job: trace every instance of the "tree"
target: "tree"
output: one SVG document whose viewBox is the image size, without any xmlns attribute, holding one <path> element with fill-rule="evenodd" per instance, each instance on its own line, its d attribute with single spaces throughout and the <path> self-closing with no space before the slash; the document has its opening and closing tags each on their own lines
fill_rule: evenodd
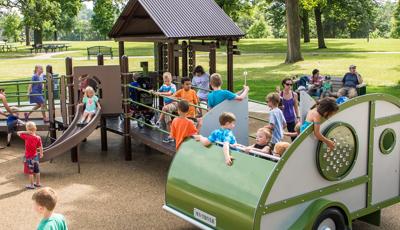
<svg viewBox="0 0 400 230">
<path fill-rule="evenodd" d="M 304 39 L 304 43 L 309 43 L 310 41 L 310 34 L 309 17 L 309 11 L 303 9 L 302 14 L 301 20 L 302 20 L 303 33 Z"/>
<path fill-rule="evenodd" d="M 322 21 L 322 8 L 327 4 L 326 0 L 301 0 L 301 4 L 305 12 L 306 11 L 314 10 L 314 14 L 315 18 L 317 32 L 318 42 L 318 47 L 319 49 L 326 48 L 324 37 L 324 31 Z"/>
<path fill-rule="evenodd" d="M 234 21 L 237 21 L 241 13 L 245 12 L 251 9 L 252 5 L 251 1 L 247 0 L 243 1 L 244 0 L 215 0 L 216 3 L 223 9 L 225 13 L 231 17 Z M 254 4 L 257 1 L 253 1 Z"/>
<path fill-rule="evenodd" d="M 17 13 L 13 12 L 10 12 L 4 16 L 2 22 L 1 21 L 1 26 L 3 29 L 2 35 L 8 39 L 9 41 L 13 40 L 15 42 L 19 41 L 19 39 L 21 32 L 22 26 L 20 17 Z"/>
<path fill-rule="evenodd" d="M 286 11 L 287 33 L 287 54 L 286 58 L 285 63 L 295 63 L 295 62 L 303 60 L 301 53 L 300 44 L 301 31 L 300 30 L 301 26 L 299 14 L 299 0 L 286 0 Z"/>
<path fill-rule="evenodd" d="M 59 20 L 60 14 L 61 12 L 59 3 L 51 0 L 27 0 L 21 7 L 21 11 L 24 17 L 24 24 L 34 29 L 34 41 L 35 45 L 38 44 L 42 44 L 43 38 L 43 33 L 44 25 L 47 24 L 47 25 L 52 24 L 54 20 Z"/>
<path fill-rule="evenodd" d="M 91 23 L 93 27 L 100 35 L 103 39 L 106 39 L 108 33 L 112 27 L 114 23 L 116 16 L 116 11 L 115 4 L 114 6 L 112 0 L 97 0 L 95 1 L 94 10 L 93 8 L 94 15 L 92 16 Z"/>
<path fill-rule="evenodd" d="M 76 21 L 76 17 L 78 14 L 82 6 L 81 0 L 57 0 L 60 6 L 61 14 L 59 18 L 59 20 L 53 20 L 53 23 L 56 29 L 54 32 L 54 40 L 58 40 L 58 31 L 70 32 L 72 29 Z"/>
<path fill-rule="evenodd" d="M 266 18 L 272 28 L 272 33 L 275 38 L 281 38 L 285 36 L 286 34 L 285 30 L 286 18 L 286 11 L 285 2 L 283 1 L 273 1 L 270 6 L 266 8 Z"/>
<path fill-rule="evenodd" d="M 391 36 L 395 38 L 400 38 L 400 1 L 399 1 L 393 15 L 393 24 L 392 29 Z"/>
</svg>

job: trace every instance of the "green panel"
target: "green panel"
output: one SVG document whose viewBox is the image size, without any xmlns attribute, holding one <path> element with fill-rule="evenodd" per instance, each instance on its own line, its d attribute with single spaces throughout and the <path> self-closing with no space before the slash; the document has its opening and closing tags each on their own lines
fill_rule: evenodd
<svg viewBox="0 0 400 230">
<path fill-rule="evenodd" d="M 341 122 L 331 124 L 324 132 L 324 136 L 332 140 L 336 143 L 334 150 L 330 151 L 325 143 L 319 141 L 317 149 L 317 166 L 320 173 L 324 178 L 330 181 L 337 181 L 341 180 L 350 173 L 355 163 L 358 151 L 358 138 L 354 129 L 351 125 Z"/>
<path fill-rule="evenodd" d="M 247 155 L 247 154 L 231 151 L 232 155 L 235 159 L 232 166 L 226 166 L 223 153 L 221 147 L 213 145 L 208 148 L 203 147 L 201 144 L 191 139 L 182 144 L 171 165 L 166 188 L 166 205 L 194 219 L 199 220 L 194 217 L 194 209 L 197 209 L 216 218 L 216 229 L 253 229 L 254 218 L 258 203 L 266 183 L 276 163 L 271 161 Z"/>
<path fill-rule="evenodd" d="M 382 132 L 382 133 L 379 140 L 379 145 L 380 149 L 383 154 L 389 154 L 394 150 L 396 143 L 396 134 L 394 130 L 390 128 L 386 129 Z"/>
<path fill-rule="evenodd" d="M 381 220 L 381 210 L 379 210 L 372 213 L 359 218 L 357 219 L 359 220 L 376 226 L 380 226 Z"/>
</svg>

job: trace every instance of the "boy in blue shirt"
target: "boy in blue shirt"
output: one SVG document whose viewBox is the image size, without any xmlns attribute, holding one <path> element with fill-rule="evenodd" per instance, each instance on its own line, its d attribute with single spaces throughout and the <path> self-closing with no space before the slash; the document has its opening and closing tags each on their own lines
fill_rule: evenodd
<svg viewBox="0 0 400 230">
<path fill-rule="evenodd" d="M 271 93 L 266 96 L 266 101 L 271 110 L 269 113 L 269 125 L 265 128 L 268 128 L 272 130 L 272 144 L 274 145 L 279 142 L 280 142 L 283 137 L 284 133 L 284 128 L 286 128 L 286 121 L 283 114 L 282 110 L 279 109 L 278 106 L 280 102 L 280 97 L 278 93 Z"/>
<path fill-rule="evenodd" d="M 52 188 L 46 187 L 40 189 L 33 194 L 32 199 L 34 203 L 33 206 L 34 210 L 43 218 L 37 227 L 37 230 L 68 230 L 68 228 L 64 216 L 60 214 L 53 213 L 55 207 L 58 199 L 55 191 Z"/>
<path fill-rule="evenodd" d="M 225 100 L 243 100 L 247 95 L 249 91 L 249 87 L 244 85 L 243 90 L 240 94 L 240 95 L 235 94 L 227 90 L 222 90 L 221 88 L 223 81 L 222 83 L 221 75 L 217 73 L 215 73 L 211 75 L 210 80 L 210 84 L 213 90 L 208 95 L 208 107 L 211 109 L 219 104 Z"/>
<path fill-rule="evenodd" d="M 196 141 L 200 141 L 206 147 L 214 143 L 218 142 L 223 143 L 223 151 L 225 159 L 225 163 L 229 166 L 231 166 L 233 162 L 233 158 L 230 154 L 230 145 L 235 145 L 237 144 L 236 139 L 232 132 L 232 130 L 235 126 L 236 117 L 233 113 L 225 112 L 220 115 L 219 120 L 221 126 L 219 129 L 215 130 L 210 134 L 208 138 L 206 138 L 200 135 L 196 135 L 194 136 Z"/>
<path fill-rule="evenodd" d="M 159 92 L 155 92 L 156 95 L 168 96 L 172 96 L 176 91 L 176 86 L 172 82 L 172 76 L 170 72 L 165 72 L 163 75 L 163 84 L 158 91 Z M 163 111 L 168 112 L 173 111 L 177 111 L 177 104 L 171 102 L 175 102 L 171 99 L 166 97 L 163 97 L 164 104 Z M 169 129 L 169 125 L 168 124 L 170 120 L 170 116 L 165 116 L 164 113 L 160 113 L 160 116 L 157 122 L 156 121 L 156 126 L 160 126 L 161 120 L 162 122 L 165 118 L 166 127 L 167 125 L 167 131 Z"/>
</svg>

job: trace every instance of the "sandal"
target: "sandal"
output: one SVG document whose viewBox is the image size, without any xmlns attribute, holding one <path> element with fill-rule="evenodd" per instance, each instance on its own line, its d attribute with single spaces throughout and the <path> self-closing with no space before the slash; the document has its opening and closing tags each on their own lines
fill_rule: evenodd
<svg viewBox="0 0 400 230">
<path fill-rule="evenodd" d="M 25 185 L 25 188 L 30 190 L 35 189 L 35 186 L 31 184 L 27 185 Z"/>
</svg>

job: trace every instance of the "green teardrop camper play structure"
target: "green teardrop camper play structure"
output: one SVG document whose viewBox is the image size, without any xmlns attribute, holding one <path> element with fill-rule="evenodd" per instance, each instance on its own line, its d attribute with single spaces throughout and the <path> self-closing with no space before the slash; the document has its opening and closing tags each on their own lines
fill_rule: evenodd
<svg viewBox="0 0 400 230">
<path fill-rule="evenodd" d="M 221 147 L 216 145 L 206 148 L 192 139 L 185 141 L 175 156 L 170 168 L 166 188 L 166 196 L 164 209 L 203 229 L 352 229 L 352 220 L 359 219 L 376 225 L 380 224 L 380 209 L 400 202 L 400 145 L 398 139 L 400 135 L 400 99 L 382 94 L 370 94 L 355 98 L 341 105 L 338 113 L 321 124 L 321 129 L 327 137 L 335 140 L 336 146 L 333 151 L 328 151 L 325 145 L 317 141 L 313 134 L 313 126 L 310 127 L 298 137 L 279 160 L 264 159 L 233 150 L 231 152 L 235 160 L 231 167 L 225 165 Z"/>
</svg>

